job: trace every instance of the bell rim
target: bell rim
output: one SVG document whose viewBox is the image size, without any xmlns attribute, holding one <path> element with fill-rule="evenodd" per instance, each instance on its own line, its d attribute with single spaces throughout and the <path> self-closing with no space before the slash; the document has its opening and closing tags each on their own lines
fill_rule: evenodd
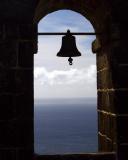
<svg viewBox="0 0 128 160">
<path fill-rule="evenodd" d="M 68 56 L 66 55 L 62 55 L 62 52 L 60 56 L 58 51 L 57 56 L 60 57 L 80 57 L 81 55 L 80 51 L 78 54 L 79 55 L 72 55 L 68 54 Z"/>
</svg>

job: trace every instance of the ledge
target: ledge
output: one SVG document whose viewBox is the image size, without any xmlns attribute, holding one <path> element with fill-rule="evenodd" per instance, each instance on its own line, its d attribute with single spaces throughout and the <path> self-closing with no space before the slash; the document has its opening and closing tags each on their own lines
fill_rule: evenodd
<svg viewBox="0 0 128 160">
<path fill-rule="evenodd" d="M 116 157 L 114 152 L 100 152 L 102 153 L 98 152 L 100 153 L 96 153 L 80 154 L 71 154 L 55 155 L 35 155 L 35 160 L 116 160 Z"/>
</svg>

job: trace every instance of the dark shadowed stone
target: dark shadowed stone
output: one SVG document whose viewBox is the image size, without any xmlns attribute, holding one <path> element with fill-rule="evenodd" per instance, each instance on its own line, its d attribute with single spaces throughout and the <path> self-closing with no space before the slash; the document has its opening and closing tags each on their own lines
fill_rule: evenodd
<svg viewBox="0 0 128 160">
<path fill-rule="evenodd" d="M 33 148 L 33 141 L 30 139 L 32 139 L 34 130 L 33 129 L 33 123 L 31 123 L 31 119 L 24 118 L 24 120 L 22 120 L 22 117 L 18 117 L 17 119 L 13 119 L 8 121 L 4 121 L 0 122 L 0 126 L 1 130 L 0 135 L 0 147 L 7 148 L 12 148 L 10 147 L 14 148 L 18 147 L 27 148 Z"/>
<path fill-rule="evenodd" d="M 17 61 L 18 49 L 18 45 L 17 41 L 13 40 L 7 40 L 1 43 L 0 44 L 0 66 L 7 67 L 12 67 L 17 65 Z"/>
<path fill-rule="evenodd" d="M 118 138 L 118 143 L 121 144 L 121 143 L 128 144 L 128 134 L 127 123 L 125 122 L 128 122 L 128 116 L 123 116 L 123 113 L 122 116 L 117 117 L 117 132 L 118 130 L 117 134 Z"/>
<path fill-rule="evenodd" d="M 20 40 L 35 40 L 37 37 L 37 25 L 31 24 L 20 24 L 19 27 L 19 34 Z"/>
<path fill-rule="evenodd" d="M 32 69 L 33 65 L 33 61 L 34 47 L 34 42 L 30 41 L 32 42 L 21 42 L 19 43 L 19 47 L 18 52 L 19 50 L 18 59 L 18 64 L 20 67 L 29 68 L 31 67 Z"/>
<path fill-rule="evenodd" d="M 49 155 L 35 156 L 35 160 L 44 160 L 42 159 L 48 160 L 52 160 L 50 159 L 55 160 L 115 160 L 115 154 L 110 152 L 111 153 L 94 153 L 90 154 L 92 153 L 88 154 L 73 154 L 57 155 Z"/>
<path fill-rule="evenodd" d="M 6 149 L 0 148 L 0 159 L 3 160 L 17 160 L 16 147 L 15 149 L 13 148 L 8 149 L 10 148 L 7 149 L 5 148 Z"/>
<path fill-rule="evenodd" d="M 118 148 L 118 153 L 117 151 L 118 154 L 117 155 L 119 160 L 127 160 L 128 158 L 128 145 L 119 145 Z"/>
<path fill-rule="evenodd" d="M 3 34 L 4 34 L 5 39 L 10 40 L 8 39 L 13 40 L 11 39 L 17 40 L 19 37 L 19 25 L 17 24 L 12 24 L 14 23 L 10 24 L 6 24 L 4 25 L 4 29 L 2 30 L 4 30 Z"/>
<path fill-rule="evenodd" d="M 9 94 L 2 94 L 4 95 L 0 95 L 0 108 L 1 106 L 0 113 L 0 120 L 9 120 L 13 118 L 15 118 L 14 113 L 13 97 L 13 95 Z"/>
</svg>

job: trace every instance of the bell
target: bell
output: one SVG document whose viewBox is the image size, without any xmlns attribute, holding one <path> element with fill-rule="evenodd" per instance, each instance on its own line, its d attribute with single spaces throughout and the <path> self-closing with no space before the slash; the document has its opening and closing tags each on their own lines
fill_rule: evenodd
<svg viewBox="0 0 128 160">
<path fill-rule="evenodd" d="M 76 42 L 75 37 L 70 33 L 70 29 L 69 31 L 68 29 L 66 35 L 62 37 L 62 45 L 60 50 L 57 54 L 58 57 L 69 57 L 68 62 L 69 60 L 69 65 L 70 65 L 74 64 L 72 63 L 73 61 L 72 57 L 82 56 L 81 55 L 81 54 L 78 50 L 76 46 Z"/>
</svg>

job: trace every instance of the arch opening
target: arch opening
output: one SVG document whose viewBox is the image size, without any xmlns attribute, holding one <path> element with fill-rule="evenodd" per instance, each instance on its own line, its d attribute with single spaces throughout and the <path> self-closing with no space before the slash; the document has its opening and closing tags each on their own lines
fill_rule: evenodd
<svg viewBox="0 0 128 160">
<path fill-rule="evenodd" d="M 91 107 L 91 110 L 95 116 L 94 120 L 95 126 L 93 123 L 92 131 L 95 127 L 95 133 L 97 132 L 96 99 L 96 66 L 95 58 L 91 58 L 91 43 L 96 37 L 76 37 L 77 41 L 76 41 L 78 49 L 82 52 L 83 56 L 74 60 L 74 65 L 71 69 L 71 66 L 68 66 L 67 59 L 59 58 L 56 57 L 56 54 L 60 47 L 61 41 L 62 36 L 58 37 L 40 37 L 39 42 L 39 53 L 35 56 L 35 78 L 36 76 L 35 84 L 36 88 L 42 80 L 42 86 L 38 86 L 39 89 L 35 88 L 35 99 L 42 99 L 39 95 L 44 96 L 45 100 L 47 108 L 48 109 L 49 102 L 56 105 L 61 104 L 69 105 L 70 104 L 75 105 L 77 102 L 77 112 L 79 112 L 79 116 L 83 116 L 83 120 L 77 124 L 77 131 L 79 127 L 79 133 L 81 132 L 82 128 L 86 128 L 87 123 L 83 123 L 82 121 L 86 121 L 84 117 L 82 110 L 84 106 L 87 99 L 83 99 L 86 97 L 88 100 L 89 105 L 95 105 L 93 109 Z M 94 31 L 92 25 L 83 17 L 76 13 L 72 11 L 66 10 L 61 11 L 53 12 L 54 13 L 43 18 L 39 25 L 39 31 L 45 32 L 50 31 L 50 32 L 61 31 L 59 32 L 65 31 L 69 28 L 72 32 L 85 31 Z M 86 145 L 85 135 L 83 135 L 84 143 L 80 144 L 84 147 L 80 150 L 77 149 L 78 145 L 77 143 L 73 145 L 77 147 L 73 149 L 76 150 L 76 153 L 81 152 L 96 152 L 97 150 L 94 151 L 93 149 L 89 151 L 84 145 Z M 43 139 L 47 145 L 48 143 L 48 138 L 42 138 L 35 139 L 37 144 L 42 139 L 43 145 L 45 145 Z M 57 19 L 54 21 L 52 20 L 60 14 L 61 23 L 60 28 L 57 24 L 59 20 Z M 59 153 L 68 153 L 74 152 L 69 149 L 64 151 L 57 152 Z M 49 140 L 49 146 L 55 146 L 55 141 L 51 139 L 51 143 Z M 62 118 L 62 111 L 66 114 L 72 115 L 67 112 L 59 110 L 61 113 L 57 115 Z M 94 148 L 97 149 L 97 134 L 94 139 L 92 138 L 96 143 Z M 35 121 L 35 125 L 39 130 L 39 125 L 37 121 Z M 40 154 L 40 153 L 38 146 L 34 151 Z M 50 152 L 45 151 L 41 153 L 44 154 L 50 154 Z M 49 150 L 51 150 L 51 154 L 55 154 L 56 151 L 52 152 L 53 148 Z M 65 147 L 70 148 L 71 142 Z M 60 100 L 55 102 L 55 99 L 59 97 Z M 38 138 L 41 134 L 37 135 L 38 131 L 35 131 Z M 64 21 L 64 16 L 69 17 Z M 62 138 L 62 130 L 59 136 Z M 90 100 L 89 99 L 91 96 L 95 98 Z M 35 116 L 38 117 L 36 110 L 35 112 Z M 35 110 L 36 108 L 38 103 L 35 103 Z M 78 105 L 82 107 L 81 109 L 78 109 Z M 74 116 L 75 124 L 77 119 Z M 52 110 L 52 114 L 57 112 Z M 44 55 L 40 53 L 41 52 L 45 52 Z M 64 104 L 66 99 L 68 103 Z M 45 99 L 51 98 L 49 101 Z M 43 79 L 41 79 L 41 76 L 44 76 Z M 76 138 L 76 140 L 81 141 L 81 140 Z M 42 56 L 36 57 L 40 54 Z M 70 101 L 69 98 L 74 100 Z M 65 133 L 64 131 L 62 126 L 63 133 Z M 61 148 L 59 145 L 58 150 Z M 39 82 L 36 82 L 37 78 Z M 48 84 L 50 87 L 48 90 Z M 75 99 L 79 97 L 79 100 Z M 43 119 L 44 122 L 47 119 Z M 47 18 L 49 20 L 49 24 L 48 22 Z M 54 134 L 50 136 L 55 136 Z M 68 14 L 71 16 L 70 18 Z M 81 24 L 79 23 L 81 20 Z M 93 88 L 92 90 L 89 88 Z M 80 127 L 81 125 L 81 131 Z M 72 132 L 73 135 L 73 129 Z M 50 45 L 51 42 L 51 47 Z M 46 109 L 44 112 L 45 113 Z M 74 113 L 75 115 L 75 110 Z M 54 117 L 55 119 L 55 114 Z M 69 118 L 71 117 L 66 117 Z M 49 125 L 51 124 L 46 124 Z M 79 136 L 81 135 L 76 135 Z M 71 141 L 71 136 L 70 139 Z"/>
</svg>

